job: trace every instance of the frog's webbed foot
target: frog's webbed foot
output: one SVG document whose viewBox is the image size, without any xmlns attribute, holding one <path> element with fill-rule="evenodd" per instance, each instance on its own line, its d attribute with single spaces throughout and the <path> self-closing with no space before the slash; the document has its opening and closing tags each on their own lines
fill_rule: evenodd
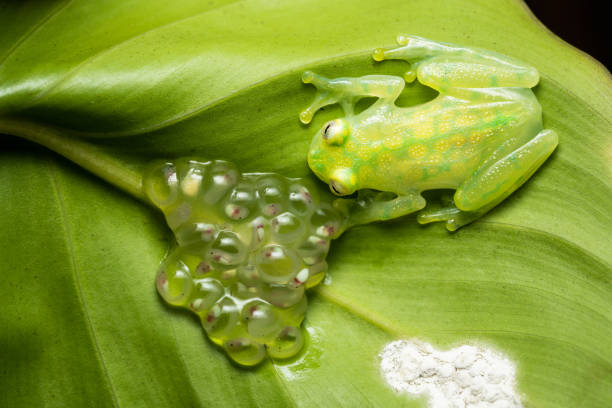
<svg viewBox="0 0 612 408">
<path fill-rule="evenodd" d="M 478 211 L 470 212 L 462 211 L 455 206 L 452 193 L 446 193 L 441 195 L 438 200 L 433 200 L 429 201 L 427 207 L 417 213 L 417 221 L 421 224 L 426 224 L 436 222 L 445 222 L 447 230 L 454 231 L 461 227 L 470 223 L 482 216 L 485 212 Z"/>
<path fill-rule="evenodd" d="M 446 197 L 442 205 L 438 207 L 433 206 L 425 209 L 418 214 L 418 222 L 422 224 L 438 221 L 447 221 L 447 229 L 453 231 L 477 219 L 499 204 L 529 179 L 552 153 L 558 144 L 558 138 L 557 133 L 549 129 L 544 129 L 523 145 L 509 144 L 499 148 L 497 158 L 491 162 L 486 162 L 473 174 L 458 187 L 452 199 Z M 519 138 L 518 143 L 522 142 Z"/>
<path fill-rule="evenodd" d="M 354 106 L 357 101 L 355 97 L 347 94 L 343 90 L 346 86 L 346 79 L 342 78 L 330 79 L 314 73 L 311 71 L 305 71 L 302 75 L 302 82 L 306 84 L 311 83 L 318 89 L 314 101 L 305 110 L 300 113 L 300 121 L 305 124 L 310 123 L 315 113 L 323 107 L 336 103 L 340 103 L 346 115 L 352 115 Z"/>
<path fill-rule="evenodd" d="M 417 78 L 423 84 L 438 90 L 455 88 L 534 87 L 540 78 L 536 69 L 509 57 L 489 51 L 455 45 L 447 43 L 441 43 L 414 36 L 400 36 L 396 37 L 399 47 L 388 49 L 379 48 L 375 50 L 372 57 L 376 61 L 391 59 L 405 60 L 412 65 L 404 76 L 406 81 L 410 82 Z"/>
<path fill-rule="evenodd" d="M 426 224 L 434 222 L 446 222 L 446 228 L 450 231 L 455 231 L 459 228 L 472 222 L 481 217 L 486 212 L 484 211 L 465 212 L 460 210 L 453 204 L 443 207 L 438 207 L 426 208 L 420 211 L 417 215 L 417 221 L 421 224 Z"/>
<path fill-rule="evenodd" d="M 415 192 L 397 196 L 392 193 L 369 190 L 360 190 L 357 197 L 348 199 L 342 198 L 336 199 L 333 206 L 342 213 L 348 215 L 347 227 L 369 223 L 377 221 L 384 221 L 400 217 L 414 212 L 424 208 L 426 204 L 425 200 L 419 193 Z"/>
<path fill-rule="evenodd" d="M 342 77 L 329 79 L 309 71 L 305 71 L 302 76 L 303 83 L 311 83 L 318 89 L 314 100 L 310 106 L 300 113 L 300 119 L 304 124 L 309 123 L 316 112 L 323 107 L 335 103 L 339 103 L 347 116 L 352 116 L 354 112 L 354 106 L 360 99 L 370 96 L 376 97 L 386 101 L 393 102 L 401 93 L 405 85 L 404 80 L 400 77 L 384 75 L 370 75 L 359 77 Z"/>
<path fill-rule="evenodd" d="M 390 59 L 397 59 L 404 60 L 411 64 L 410 69 L 404 73 L 404 80 L 409 83 L 413 82 L 417 77 L 417 68 L 420 61 L 427 58 L 437 55 L 445 51 L 447 47 L 441 44 L 420 37 L 399 35 L 396 39 L 399 47 L 388 49 L 378 48 L 373 51 L 372 58 L 378 62 Z"/>
</svg>

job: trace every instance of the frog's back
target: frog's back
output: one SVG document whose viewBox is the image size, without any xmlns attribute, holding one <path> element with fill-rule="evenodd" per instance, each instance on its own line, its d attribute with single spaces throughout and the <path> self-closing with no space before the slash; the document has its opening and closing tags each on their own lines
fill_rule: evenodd
<svg viewBox="0 0 612 408">
<path fill-rule="evenodd" d="M 410 108 L 393 107 L 379 112 L 380 122 L 361 127 L 362 132 L 357 132 L 355 140 L 360 144 L 376 145 L 373 163 L 380 171 L 374 172 L 372 183 L 382 184 L 419 185 L 423 188 L 454 188 L 488 156 L 494 148 L 525 127 L 539 131 L 541 124 L 539 106 L 531 90 L 522 88 L 506 88 L 501 91 L 502 96 L 496 100 L 479 100 L 469 101 L 445 95 L 441 95 L 428 103 Z M 397 168 L 391 174 L 401 174 L 394 180 L 389 180 L 384 169 L 392 164 Z"/>
</svg>

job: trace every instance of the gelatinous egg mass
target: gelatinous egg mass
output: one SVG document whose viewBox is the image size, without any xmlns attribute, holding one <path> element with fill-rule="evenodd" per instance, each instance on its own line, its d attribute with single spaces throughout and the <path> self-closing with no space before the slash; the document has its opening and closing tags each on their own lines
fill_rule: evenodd
<svg viewBox="0 0 612 408">
<path fill-rule="evenodd" d="M 175 234 L 177 246 L 163 262 L 157 274 L 156 287 L 162 298 L 171 305 L 187 309 L 197 314 L 209 338 L 226 351 L 227 355 L 242 366 L 258 365 L 267 355 L 274 359 L 286 359 L 296 355 L 302 349 L 304 342 L 301 325 L 307 309 L 305 290 L 321 282 L 327 270 L 326 258 L 332 238 L 337 237 L 345 224 L 345 219 L 332 205 L 333 196 L 320 195 L 308 181 L 288 178 L 275 174 L 241 174 L 233 163 L 222 161 L 203 162 L 181 159 L 175 163 L 165 162 L 150 167 L 145 176 L 144 187 L 148 198 L 163 211 L 168 224 Z"/>
</svg>

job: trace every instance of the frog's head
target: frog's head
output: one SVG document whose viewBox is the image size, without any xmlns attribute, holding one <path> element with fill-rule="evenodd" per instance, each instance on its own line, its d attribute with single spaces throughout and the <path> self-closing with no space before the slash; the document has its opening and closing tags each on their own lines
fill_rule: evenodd
<svg viewBox="0 0 612 408">
<path fill-rule="evenodd" d="M 308 163 L 313 172 L 323 181 L 329 184 L 331 192 L 339 196 L 351 194 L 357 189 L 357 181 L 356 176 L 351 168 L 341 167 L 337 164 L 345 161 L 343 159 L 347 154 L 345 143 L 350 136 L 350 126 L 346 119 L 338 119 L 327 122 L 314 137 L 312 141 L 308 156 Z"/>
</svg>

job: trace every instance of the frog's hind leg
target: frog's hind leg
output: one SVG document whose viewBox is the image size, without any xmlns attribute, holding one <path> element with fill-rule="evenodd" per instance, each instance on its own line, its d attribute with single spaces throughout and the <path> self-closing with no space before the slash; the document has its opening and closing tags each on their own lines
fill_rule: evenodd
<svg viewBox="0 0 612 408">
<path fill-rule="evenodd" d="M 554 150 L 558 143 L 558 135 L 552 130 L 546 129 L 541 131 L 532 139 L 498 161 L 483 169 L 479 169 L 458 188 L 454 196 L 455 206 L 464 211 L 474 211 L 482 208 L 493 202 L 498 203 L 519 187 L 535 172 Z"/>
<path fill-rule="evenodd" d="M 442 209 L 426 209 L 419 214 L 417 219 L 421 224 L 438 221 L 447 221 L 447 229 L 453 231 L 479 218 L 501 202 L 522 185 L 539 168 L 555 149 L 558 143 L 558 135 L 553 131 L 545 128 L 535 137 L 492 164 L 490 163 L 479 169 L 458 188 L 454 196 L 454 204 Z"/>
<path fill-rule="evenodd" d="M 474 221 L 483 215 L 489 210 L 483 211 L 467 212 L 459 210 L 453 203 L 447 206 L 430 208 L 426 208 L 419 212 L 417 216 L 417 221 L 421 224 L 426 224 L 436 222 L 446 222 L 446 228 L 450 231 L 454 231 L 461 227 Z"/>
<path fill-rule="evenodd" d="M 425 200 L 418 192 L 414 191 L 405 193 L 394 198 L 389 198 L 386 193 L 377 193 L 367 190 L 360 190 L 357 198 L 348 198 L 350 199 L 339 198 L 334 202 L 334 206 L 343 213 L 348 214 L 347 227 L 379 221 L 384 221 L 400 217 L 415 212 L 424 208 L 426 204 Z"/>
<path fill-rule="evenodd" d="M 446 228 L 450 231 L 454 231 L 462 226 L 470 223 L 482 216 L 485 212 L 470 212 L 462 211 L 455 206 L 452 193 L 441 197 L 440 199 L 441 203 L 429 205 L 417 214 L 417 221 L 421 224 L 426 224 L 436 222 L 446 222 Z"/>
<path fill-rule="evenodd" d="M 458 88 L 474 89 L 479 88 L 505 88 L 509 87 L 532 88 L 539 82 L 539 72 L 532 67 L 515 65 L 494 58 L 470 59 L 462 55 L 452 55 L 450 56 L 438 56 L 419 63 L 416 72 L 419 82 L 441 92 L 445 92 L 449 89 Z"/>
<path fill-rule="evenodd" d="M 445 193 L 438 198 L 437 203 L 434 201 L 428 201 L 427 207 L 418 213 L 417 219 L 420 224 L 425 224 L 434 222 L 447 221 L 456 217 L 461 211 L 454 205 L 453 198 L 453 193 Z"/>
<path fill-rule="evenodd" d="M 314 100 L 311 105 L 301 112 L 300 119 L 305 124 L 309 123 L 316 112 L 323 107 L 335 103 L 339 103 L 347 116 L 352 116 L 354 111 L 354 106 L 360 99 L 371 96 L 386 100 L 393 102 L 398 98 L 404 88 L 405 82 L 401 77 L 382 75 L 371 75 L 354 78 L 350 77 L 344 77 L 329 79 L 309 71 L 305 71 L 302 76 L 303 83 L 311 83 L 318 89 Z"/>
<path fill-rule="evenodd" d="M 510 57 L 491 51 L 445 43 L 439 43 L 419 37 L 409 37 L 399 36 L 398 41 L 399 47 L 386 50 L 382 49 L 374 50 L 373 59 L 377 61 L 388 59 L 398 59 L 407 61 L 411 64 L 411 68 L 405 75 L 406 81 L 410 82 L 416 78 L 423 84 L 431 87 L 441 92 L 445 92 L 447 88 L 479 88 L 518 87 L 531 88 L 539 82 L 539 74 L 536 69 Z"/>
</svg>

